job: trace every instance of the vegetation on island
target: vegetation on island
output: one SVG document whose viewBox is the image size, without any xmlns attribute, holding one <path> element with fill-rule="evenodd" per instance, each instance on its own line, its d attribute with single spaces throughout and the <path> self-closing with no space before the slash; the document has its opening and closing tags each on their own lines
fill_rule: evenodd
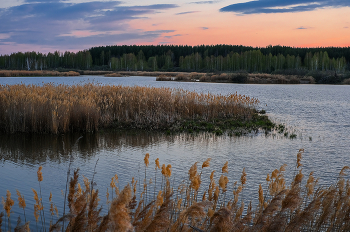
<svg viewBox="0 0 350 232">
<path fill-rule="evenodd" d="M 11 231 L 29 231 L 34 228 L 38 231 L 116 231 L 125 232 L 134 231 L 138 232 L 145 231 L 220 231 L 224 232 L 243 231 L 251 232 L 258 231 L 288 232 L 303 231 L 350 231 L 350 225 L 349 215 L 350 209 L 350 183 L 346 175 L 350 168 L 346 166 L 342 168 L 335 183 L 330 185 L 320 185 L 312 171 L 305 177 L 302 171 L 302 158 L 304 150 L 300 149 L 298 153 L 294 176 L 288 185 L 285 174 L 286 164 L 267 174 L 266 180 L 259 184 L 254 190 L 257 194 L 248 194 L 247 183 L 249 177 L 244 168 L 240 177 L 232 177 L 228 162 L 224 163 L 221 170 L 206 171 L 210 168 L 211 157 L 204 161 L 201 166 L 197 161 L 189 168 L 187 179 L 173 181 L 172 165 L 160 164 L 158 157 L 151 168 L 148 152 L 144 158 L 144 180 L 139 184 L 137 178 L 132 177 L 131 181 L 120 191 L 118 175 L 113 173 L 106 196 L 102 201 L 98 189 L 94 188 L 94 180 L 88 180 L 85 176 L 83 182 L 79 178 L 79 168 L 71 174 L 70 165 L 67 172 L 66 191 L 62 190 L 64 197 L 64 203 L 63 212 L 59 212 L 53 200 L 53 195 L 51 191 L 49 196 L 40 194 L 46 171 L 40 166 L 37 172 L 38 186 L 36 191 L 33 187 L 34 202 L 28 200 L 30 196 L 24 196 L 17 190 L 18 201 L 7 189 L 6 198 L 2 197 L 2 203 L 4 211 L 0 213 L 0 230 Z M 21 210 L 15 214 L 12 209 L 16 203 Z M 12 217 L 18 217 L 17 225 L 11 224 Z M 44 205 L 43 198 L 49 198 L 49 205 Z M 28 220 L 29 216 L 34 214 L 35 221 Z M 104 206 L 107 212 L 104 216 L 101 211 Z"/>
<path fill-rule="evenodd" d="M 7 133 L 23 132 L 46 133 L 54 134 L 80 131 L 93 132 L 103 128 L 160 130 L 169 132 L 196 131 L 209 131 L 220 135 L 226 131 L 243 133 L 260 129 L 271 130 L 275 126 L 265 115 L 261 115 L 255 108 L 259 103 L 258 99 L 236 93 L 225 95 L 204 94 L 178 89 L 132 86 L 133 87 L 90 84 L 67 86 L 69 85 L 55 85 L 50 83 L 41 85 L 26 85 L 22 84 L 12 85 L 0 85 L 0 131 Z"/>
<path fill-rule="evenodd" d="M 144 46 L 138 46 L 117 46 L 95 47 L 82 51 L 76 53 L 67 51 L 63 53 L 56 51 L 53 53 L 44 54 L 35 52 L 21 52 L 0 56 L 0 69 L 18 70 L 59 70 L 63 71 L 74 70 L 137 71 L 158 71 L 183 72 L 222 73 L 242 72 L 253 73 L 261 73 L 298 76 L 299 78 L 306 77 L 313 77 L 316 83 L 341 83 L 350 78 L 349 69 L 350 71 L 350 47 L 300 48 L 285 47 L 280 46 L 254 47 L 228 45 L 196 46 L 154 45 Z"/>
</svg>

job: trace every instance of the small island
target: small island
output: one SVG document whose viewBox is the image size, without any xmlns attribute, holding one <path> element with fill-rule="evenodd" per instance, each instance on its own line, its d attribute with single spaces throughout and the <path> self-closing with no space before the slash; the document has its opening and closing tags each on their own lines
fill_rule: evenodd
<svg viewBox="0 0 350 232">
<path fill-rule="evenodd" d="M 14 85 L 0 85 L 0 131 L 7 133 L 25 132 L 30 133 L 45 133 L 56 134 L 81 131 L 86 132 L 95 132 L 101 129 L 107 129 L 161 131 L 168 133 L 179 132 L 198 132 L 202 131 L 211 132 L 220 135 L 226 132 L 231 135 L 240 135 L 261 129 L 268 131 L 276 127 L 262 111 L 256 110 L 260 100 L 235 93 L 228 95 L 203 94 L 179 89 L 145 87 L 135 86 L 131 87 L 123 86 L 109 86 L 93 84 L 75 85 L 71 86 L 65 85 L 55 85 L 50 83 L 41 86 L 20 84 Z"/>
</svg>

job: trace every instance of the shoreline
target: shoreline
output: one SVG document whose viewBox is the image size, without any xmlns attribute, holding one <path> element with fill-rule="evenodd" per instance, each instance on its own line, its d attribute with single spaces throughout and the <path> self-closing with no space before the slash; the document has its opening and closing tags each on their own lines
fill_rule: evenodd
<svg viewBox="0 0 350 232">
<path fill-rule="evenodd" d="M 33 77 L 38 76 L 42 77 L 63 76 L 97 75 L 98 76 L 103 75 L 106 77 L 121 77 L 140 76 L 157 77 L 156 81 L 167 81 L 190 82 L 224 83 L 256 84 L 337 84 L 350 85 L 350 80 L 345 73 L 337 75 L 336 72 L 333 77 L 332 74 L 328 72 L 321 72 L 317 75 L 323 75 L 324 80 L 328 78 L 328 83 L 318 83 L 313 76 L 288 75 L 284 74 L 253 73 L 242 72 L 226 73 L 225 72 L 219 73 L 188 72 L 182 72 L 142 71 L 103 71 L 81 70 L 65 70 L 61 71 L 53 70 L 54 71 L 44 70 L 27 71 L 23 70 L 0 70 L 0 77 Z M 336 81 L 329 82 L 330 78 L 337 79 Z"/>
</svg>

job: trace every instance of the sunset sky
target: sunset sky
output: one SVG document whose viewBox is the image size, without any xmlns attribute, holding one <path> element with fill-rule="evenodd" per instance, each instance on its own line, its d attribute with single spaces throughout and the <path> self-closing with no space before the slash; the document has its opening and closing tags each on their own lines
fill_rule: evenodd
<svg viewBox="0 0 350 232">
<path fill-rule="evenodd" d="M 0 0 L 0 54 L 10 54 L 14 52 L 39 51 L 44 53 L 56 51 L 76 51 L 86 49 L 95 46 L 118 45 L 150 45 L 165 44 L 188 45 L 206 45 L 225 44 L 255 46 L 280 45 L 300 47 L 335 46 L 350 46 L 350 0 L 257 0 L 253 1 L 231 0 L 214 1 L 170 0 L 166 1 L 156 0 L 143 1 L 139 0 L 119 1 L 49 0 Z"/>
</svg>

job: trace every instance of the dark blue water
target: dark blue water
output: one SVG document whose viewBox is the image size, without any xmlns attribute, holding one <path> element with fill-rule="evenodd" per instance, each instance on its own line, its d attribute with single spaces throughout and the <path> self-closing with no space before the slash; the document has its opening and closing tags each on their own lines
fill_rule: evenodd
<svg viewBox="0 0 350 232">
<path fill-rule="evenodd" d="M 61 215 L 63 211 L 63 197 L 60 191 L 65 189 L 65 184 L 70 157 L 73 157 L 72 169 L 79 167 L 81 174 L 91 179 L 96 164 L 95 180 L 99 189 L 102 206 L 106 201 L 106 190 L 113 175 L 118 174 L 121 188 L 134 177 L 142 182 L 145 170 L 143 160 L 145 154 L 150 152 L 150 166 L 147 170 L 147 177 L 154 179 L 154 159 L 159 158 L 161 164 L 171 164 L 173 168 L 172 182 L 178 183 L 186 178 L 189 167 L 198 160 L 199 165 L 208 158 L 212 158 L 211 166 L 204 171 L 203 179 L 207 179 L 212 170 L 217 170 L 216 178 L 220 178 L 220 171 L 225 161 L 229 162 L 229 180 L 230 192 L 234 182 L 239 181 L 242 170 L 245 166 L 247 174 L 247 187 L 244 191 L 249 200 L 257 197 L 259 184 L 265 184 L 266 174 L 287 163 L 286 177 L 289 184 L 295 169 L 297 151 L 301 148 L 305 149 L 302 161 L 304 174 L 314 171 L 314 176 L 320 178 L 320 184 L 330 184 L 334 182 L 343 166 L 350 165 L 350 131 L 350 86 L 322 85 L 258 85 L 170 82 L 156 82 L 154 77 L 120 77 L 82 76 L 78 77 L 46 77 L 0 78 L 0 84 L 41 84 L 49 82 L 68 85 L 90 83 L 121 85 L 135 85 L 178 88 L 194 91 L 226 95 L 235 92 L 260 99 L 260 105 L 275 122 L 285 124 L 289 131 L 297 135 L 297 139 L 290 139 L 276 132 L 266 136 L 262 133 L 240 137 L 218 136 L 210 134 L 200 134 L 194 135 L 184 134 L 168 136 L 163 134 L 147 132 L 137 133 L 101 133 L 86 135 L 79 141 L 76 147 L 72 147 L 80 134 L 57 136 L 0 135 L 0 196 L 5 197 L 7 189 L 11 191 L 15 204 L 11 218 L 13 229 L 18 216 L 24 217 L 17 204 L 16 188 L 24 195 L 27 202 L 27 216 L 31 221 L 31 226 L 35 226 L 33 214 L 33 194 L 31 188 L 39 189 L 36 173 L 38 167 L 42 164 L 44 180 L 41 184 L 45 209 L 45 214 L 49 214 L 48 209 L 49 191 L 53 192 L 53 199 Z M 159 171 L 157 179 L 161 178 Z"/>
</svg>

